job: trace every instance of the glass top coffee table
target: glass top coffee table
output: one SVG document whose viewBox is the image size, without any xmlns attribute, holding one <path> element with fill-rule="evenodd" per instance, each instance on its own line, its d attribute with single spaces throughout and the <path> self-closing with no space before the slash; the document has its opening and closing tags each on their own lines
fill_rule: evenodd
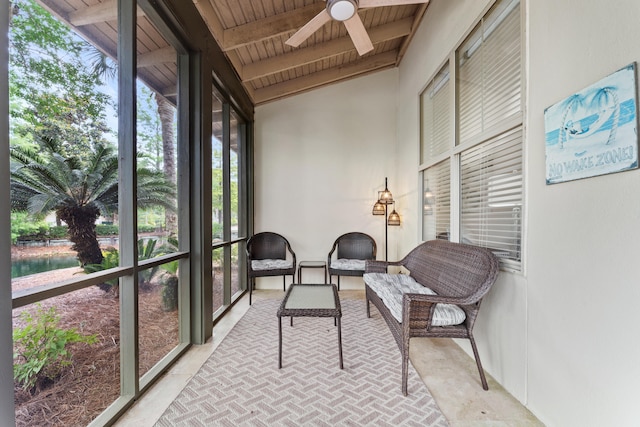
<svg viewBox="0 0 640 427">
<path fill-rule="evenodd" d="M 293 321 L 293 317 L 333 317 L 334 321 L 337 326 L 339 351 L 339 357 L 340 369 L 343 369 L 343 360 L 341 336 L 341 308 L 337 288 L 334 284 L 292 284 L 289 288 L 277 312 L 279 327 L 279 359 L 278 368 L 282 368 L 282 317 L 291 317 L 291 325 Z"/>
</svg>

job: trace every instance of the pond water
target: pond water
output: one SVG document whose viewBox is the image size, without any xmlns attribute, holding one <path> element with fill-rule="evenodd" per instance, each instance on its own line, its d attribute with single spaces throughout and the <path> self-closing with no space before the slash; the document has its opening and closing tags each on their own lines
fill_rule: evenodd
<svg viewBox="0 0 640 427">
<path fill-rule="evenodd" d="M 53 256 L 16 259 L 12 260 L 11 273 L 11 277 L 14 278 L 59 269 L 79 266 L 79 263 L 75 255 L 68 255 L 66 256 Z"/>
</svg>

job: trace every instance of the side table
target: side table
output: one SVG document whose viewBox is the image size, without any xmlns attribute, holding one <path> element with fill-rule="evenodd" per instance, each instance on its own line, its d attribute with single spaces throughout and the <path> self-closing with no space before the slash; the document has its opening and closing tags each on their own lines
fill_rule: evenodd
<svg viewBox="0 0 640 427">
<path fill-rule="evenodd" d="M 327 284 L 327 270 L 325 261 L 300 261 L 298 268 L 298 283 L 302 283 L 301 277 L 302 269 L 305 268 L 322 268 L 324 272 L 324 283 Z"/>
</svg>

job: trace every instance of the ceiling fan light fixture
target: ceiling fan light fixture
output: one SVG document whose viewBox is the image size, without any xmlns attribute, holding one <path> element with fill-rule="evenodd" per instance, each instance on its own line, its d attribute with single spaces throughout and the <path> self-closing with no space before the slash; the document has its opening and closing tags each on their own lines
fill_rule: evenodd
<svg viewBox="0 0 640 427">
<path fill-rule="evenodd" d="M 334 20 L 341 21 L 345 21 L 353 17 L 357 10 L 358 5 L 356 0 L 328 0 L 326 8 L 328 13 Z"/>
</svg>

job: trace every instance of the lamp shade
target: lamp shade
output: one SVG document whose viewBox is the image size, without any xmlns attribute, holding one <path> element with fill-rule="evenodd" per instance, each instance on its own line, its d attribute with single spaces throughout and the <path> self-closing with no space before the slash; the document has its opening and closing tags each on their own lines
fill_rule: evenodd
<svg viewBox="0 0 640 427">
<path fill-rule="evenodd" d="M 392 194 L 388 188 L 387 183 L 387 178 L 385 178 L 385 189 L 380 193 L 379 194 L 379 202 L 383 204 L 390 204 L 394 203 L 394 202 Z"/>
<path fill-rule="evenodd" d="M 385 205 L 378 201 L 374 204 L 373 208 L 372 213 L 374 215 L 385 215 Z"/>
<path fill-rule="evenodd" d="M 387 223 L 390 226 L 399 226 L 401 222 L 399 214 L 395 211 L 395 207 L 389 216 Z"/>
<path fill-rule="evenodd" d="M 385 188 L 385 189 L 381 194 L 379 201 L 380 203 L 385 204 L 391 204 L 394 202 L 392 194 L 389 190 Z"/>
</svg>

